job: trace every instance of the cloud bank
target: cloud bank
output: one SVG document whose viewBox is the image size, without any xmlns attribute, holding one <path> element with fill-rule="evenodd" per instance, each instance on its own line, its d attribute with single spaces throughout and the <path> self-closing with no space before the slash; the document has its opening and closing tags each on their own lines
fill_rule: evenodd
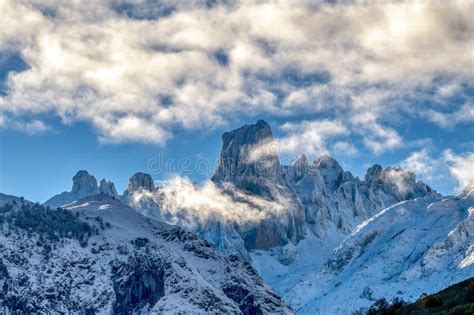
<svg viewBox="0 0 474 315">
<path fill-rule="evenodd" d="M 403 161 L 401 163 L 402 167 L 421 176 L 424 180 L 431 181 L 447 181 L 452 180 L 456 185 L 455 193 L 458 193 L 468 186 L 474 184 L 474 152 L 456 153 L 449 149 L 444 150 L 439 157 L 434 158 L 427 148 L 422 150 L 413 152 Z"/>
<path fill-rule="evenodd" d="M 257 223 L 271 216 L 280 216 L 292 205 L 291 201 L 281 197 L 271 201 L 257 196 L 253 196 L 232 188 L 232 195 L 225 193 L 211 181 L 207 181 L 200 185 L 195 184 L 187 178 L 176 176 L 168 179 L 160 183 L 160 188 L 152 192 L 144 190 L 139 192 L 134 192 L 132 202 L 139 204 L 142 199 L 150 199 L 154 200 L 155 204 L 149 215 L 156 216 L 165 220 L 171 224 L 177 224 L 185 226 L 189 228 L 195 228 L 201 225 L 205 226 L 210 222 L 216 221 L 242 225 Z"/>
<path fill-rule="evenodd" d="M 235 117 L 253 117 L 269 115 L 291 119 L 303 115 L 322 115 L 327 118 L 322 126 L 301 132 L 314 140 L 310 150 L 324 150 L 321 140 L 331 134 L 317 135 L 315 131 L 333 123 L 332 135 L 340 135 L 349 127 L 365 146 L 377 154 L 402 146 L 403 140 L 394 127 L 402 115 L 416 116 L 444 127 L 473 121 L 473 104 L 465 87 L 472 78 L 472 58 L 473 6 L 466 1 L 434 2 L 379 2 L 368 5 L 353 1 L 334 2 L 292 1 L 263 2 L 259 1 L 173 2 L 126 1 L 48 2 L 14 1 L 7 0 L 0 3 L 0 54 L 19 54 L 26 64 L 26 69 L 8 74 L 4 93 L 0 97 L 0 113 L 4 120 L 21 122 L 33 120 L 42 123 L 40 118 L 52 113 L 67 124 L 83 120 L 95 128 L 101 142 L 139 142 L 163 144 L 173 135 L 173 128 L 214 128 L 228 124 Z M 284 141 L 292 147 L 298 127 L 287 124 L 288 138 Z M 456 103 L 448 102 L 454 95 L 458 98 Z"/>
</svg>

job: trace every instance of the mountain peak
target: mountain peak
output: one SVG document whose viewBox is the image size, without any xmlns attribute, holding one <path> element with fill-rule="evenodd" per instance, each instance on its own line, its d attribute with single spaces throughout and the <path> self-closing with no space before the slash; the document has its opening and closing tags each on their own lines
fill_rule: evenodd
<svg viewBox="0 0 474 315">
<path fill-rule="evenodd" d="M 106 181 L 106 179 L 105 178 L 100 181 L 100 183 L 99 190 L 101 194 L 109 195 L 114 197 L 118 197 L 118 194 L 115 187 L 114 183 L 110 181 Z"/>
<path fill-rule="evenodd" d="M 152 175 L 146 174 L 148 173 L 137 172 L 129 179 L 128 190 L 130 192 L 135 191 L 141 188 L 151 191 L 153 191 L 155 187 L 154 186 L 154 182 L 151 176 Z"/>
<path fill-rule="evenodd" d="M 300 157 L 295 160 L 292 164 L 292 166 L 304 165 L 308 165 L 308 160 L 305 154 L 302 154 Z"/>
<path fill-rule="evenodd" d="M 383 169 L 381 165 L 377 164 L 374 164 L 374 165 L 367 169 L 367 171 L 364 177 L 364 181 L 369 182 L 370 182 L 381 173 Z"/>
<path fill-rule="evenodd" d="M 259 120 L 254 124 L 248 124 L 232 131 L 226 132 L 222 135 L 222 147 L 220 156 L 216 170 L 212 178 L 213 182 L 222 182 L 226 181 L 236 183 L 242 178 L 250 176 L 254 176 L 268 178 L 275 178 L 279 172 L 280 165 L 273 139 L 273 135 L 269 124 L 263 120 Z"/>
<path fill-rule="evenodd" d="M 99 191 L 96 178 L 88 173 L 88 171 L 84 170 L 80 170 L 72 177 L 73 183 L 72 190 L 71 192 L 79 196 L 83 196 L 97 194 Z"/>
</svg>

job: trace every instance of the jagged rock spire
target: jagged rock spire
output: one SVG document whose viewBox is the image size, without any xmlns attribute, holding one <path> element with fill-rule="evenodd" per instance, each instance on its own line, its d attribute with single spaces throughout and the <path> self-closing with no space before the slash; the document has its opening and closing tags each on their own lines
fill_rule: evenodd
<svg viewBox="0 0 474 315">
<path fill-rule="evenodd" d="M 245 125 L 239 128 L 229 132 L 225 132 L 222 137 L 222 147 L 219 161 L 215 172 L 211 180 L 218 183 L 227 181 L 237 184 L 243 179 L 255 176 L 259 177 L 276 179 L 280 171 L 280 165 L 271 129 L 268 123 L 263 120 L 259 120 L 254 124 Z"/>
<path fill-rule="evenodd" d="M 88 173 L 89 172 L 85 170 L 81 170 L 76 173 L 72 179 L 73 180 L 73 184 L 72 188 L 71 193 L 75 194 L 79 196 L 86 196 L 96 194 L 100 192 L 98 187 L 96 178 Z"/>
<path fill-rule="evenodd" d="M 100 182 L 99 190 L 101 194 L 109 195 L 114 197 L 118 197 L 118 194 L 115 187 L 114 183 L 110 181 L 106 181 L 105 179 L 102 179 Z"/>
<path fill-rule="evenodd" d="M 140 172 L 136 172 L 129 180 L 128 189 L 126 189 L 130 192 L 135 191 L 141 188 L 151 191 L 154 190 L 154 182 L 151 176 L 151 175 L 144 173 Z"/>
</svg>

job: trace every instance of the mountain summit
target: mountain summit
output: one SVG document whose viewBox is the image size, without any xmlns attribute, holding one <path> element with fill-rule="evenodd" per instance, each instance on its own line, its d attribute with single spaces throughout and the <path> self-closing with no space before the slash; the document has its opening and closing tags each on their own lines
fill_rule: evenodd
<svg viewBox="0 0 474 315">
<path fill-rule="evenodd" d="M 107 182 L 104 178 L 101 182 L 100 189 L 98 185 L 96 178 L 87 171 L 85 170 L 80 170 L 74 175 L 72 179 L 73 183 L 72 188 L 70 192 L 64 192 L 60 194 L 54 196 L 45 202 L 45 205 L 49 206 L 52 208 L 63 206 L 75 201 L 84 197 L 95 195 L 100 193 L 110 195 L 117 198 L 117 193 L 114 185 L 111 181 Z"/>
<path fill-rule="evenodd" d="M 229 132 L 225 132 L 222 136 L 222 147 L 217 167 L 212 179 L 215 183 L 232 182 L 238 187 L 253 192 L 253 181 L 256 177 L 271 180 L 275 180 L 279 181 L 280 165 L 276 150 L 272 132 L 269 124 L 263 120 L 259 120 L 254 124 L 245 125 L 239 128 Z"/>
</svg>

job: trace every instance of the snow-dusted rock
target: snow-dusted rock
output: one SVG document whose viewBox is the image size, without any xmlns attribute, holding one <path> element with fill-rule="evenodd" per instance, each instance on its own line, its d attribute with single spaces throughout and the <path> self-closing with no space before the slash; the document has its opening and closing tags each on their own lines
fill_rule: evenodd
<svg viewBox="0 0 474 315">
<path fill-rule="evenodd" d="M 236 187 L 246 190 L 252 193 L 263 194 L 268 192 L 260 189 L 258 179 L 268 180 L 281 181 L 279 160 L 275 149 L 272 132 L 268 123 L 260 119 L 256 124 L 245 125 L 235 130 L 229 132 L 225 132 L 222 136 L 222 147 L 217 167 L 212 179 L 216 183 L 229 182 L 233 183 Z"/>
<path fill-rule="evenodd" d="M 1 227 L 0 240 L 0 313 L 28 313 L 139 314 L 187 313 L 266 314 L 289 314 L 294 313 L 285 304 L 262 280 L 249 263 L 236 256 L 224 256 L 215 251 L 209 243 L 181 229 L 147 218 L 109 196 L 101 194 L 83 198 L 67 206 L 67 210 L 50 210 L 38 205 L 16 205 L 0 212 Z"/>
<path fill-rule="evenodd" d="M 144 189 L 149 191 L 153 191 L 155 187 L 154 186 L 154 182 L 151 176 L 151 175 L 145 173 L 139 172 L 137 172 L 130 178 L 128 186 L 128 191 L 130 192 L 135 191 L 139 189 Z"/>
<path fill-rule="evenodd" d="M 97 182 L 96 178 L 88 173 L 86 170 L 80 170 L 74 175 L 72 180 L 73 184 L 72 188 L 70 192 L 64 192 L 60 194 L 54 196 L 45 202 L 45 205 L 55 208 L 61 206 L 63 206 L 81 198 L 97 194 L 100 192 Z"/>
<path fill-rule="evenodd" d="M 385 209 L 373 217 L 362 223 L 337 247 L 333 255 L 325 264 L 321 271 L 310 274 L 289 288 L 289 292 L 286 297 L 300 314 L 348 314 L 357 309 L 371 305 L 374 299 L 383 298 L 390 299 L 397 296 L 410 301 L 415 300 L 424 292 L 429 294 L 472 276 L 474 271 L 474 196 L 461 194 L 460 196 L 443 198 L 434 195 L 430 195 L 412 200 L 406 200 Z M 371 295 L 364 294 L 370 291 Z"/>
<path fill-rule="evenodd" d="M 99 191 L 101 194 L 109 195 L 113 197 L 117 198 L 119 197 L 115 187 L 114 183 L 110 181 L 106 181 L 106 179 L 102 179 L 100 182 Z"/>
<path fill-rule="evenodd" d="M 260 120 L 256 123 L 244 126 L 232 131 L 224 133 L 222 137 L 222 149 L 216 170 L 211 180 L 219 186 L 224 187 L 226 183 L 230 183 L 232 188 L 252 195 L 256 195 L 271 200 L 287 200 L 287 206 L 282 213 L 268 213 L 268 218 L 254 225 L 239 226 L 239 230 L 244 240 L 247 249 L 266 249 L 292 242 L 296 243 L 304 237 L 304 216 L 296 197 L 288 187 L 283 175 L 270 126 L 267 122 Z"/>
<path fill-rule="evenodd" d="M 73 184 L 72 188 L 71 193 L 80 196 L 88 196 L 93 195 L 99 193 L 97 182 L 96 178 L 88 173 L 86 170 L 80 170 L 74 175 L 73 179 Z"/>
</svg>

